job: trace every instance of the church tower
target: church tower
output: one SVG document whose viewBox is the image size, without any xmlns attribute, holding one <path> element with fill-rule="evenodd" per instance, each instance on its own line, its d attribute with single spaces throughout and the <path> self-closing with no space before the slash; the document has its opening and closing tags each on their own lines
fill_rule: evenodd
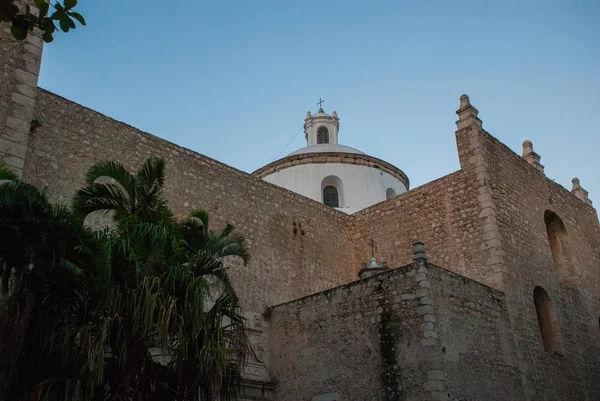
<svg viewBox="0 0 600 401">
<path fill-rule="evenodd" d="M 313 116 L 309 110 L 306 116 L 304 125 L 305 137 L 306 137 L 308 146 L 320 144 L 338 144 L 339 119 L 335 110 L 331 115 L 326 114 L 322 108 L 319 108 L 318 113 Z"/>
</svg>

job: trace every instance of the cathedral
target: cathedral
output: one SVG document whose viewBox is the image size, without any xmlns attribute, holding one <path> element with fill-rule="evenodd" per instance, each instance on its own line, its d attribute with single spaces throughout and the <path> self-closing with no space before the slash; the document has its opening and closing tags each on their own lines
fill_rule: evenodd
<svg viewBox="0 0 600 401">
<path fill-rule="evenodd" d="M 410 188 L 408 177 L 394 165 L 339 143 L 340 122 L 336 112 L 307 113 L 304 122 L 307 146 L 249 174 L 118 121 L 37 86 L 43 43 L 35 34 L 18 43 L 3 29 L 0 35 L 0 162 L 15 169 L 25 181 L 45 188 L 53 201 L 67 203 L 83 184 L 85 171 L 97 160 L 116 160 L 133 170 L 151 155 L 167 160 L 167 196 L 172 210 L 181 217 L 197 207 L 210 211 L 214 229 L 231 222 L 247 238 L 252 259 L 246 267 L 232 261 L 231 275 L 245 311 L 252 352 L 244 367 L 243 400 L 303 401 L 432 400 L 475 401 L 600 401 L 600 229 L 597 213 L 578 179 L 574 178 L 568 189 L 546 177 L 540 156 L 524 138 L 522 154 L 517 154 L 487 132 L 476 108 L 467 95 L 457 96 L 456 127 L 449 122 L 447 135 L 454 135 L 461 168 L 420 187 Z M 423 163 L 436 163 L 435 156 L 423 153 Z"/>
</svg>

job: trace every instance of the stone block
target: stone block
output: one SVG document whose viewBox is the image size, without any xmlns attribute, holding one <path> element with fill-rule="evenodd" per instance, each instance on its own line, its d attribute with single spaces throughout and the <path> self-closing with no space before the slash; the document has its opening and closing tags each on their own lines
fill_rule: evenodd
<svg viewBox="0 0 600 401">
<path fill-rule="evenodd" d="M 434 323 L 430 322 L 426 322 L 428 323 L 423 323 L 420 327 L 420 329 L 422 332 L 432 330 L 435 328 Z"/>
<path fill-rule="evenodd" d="M 13 117 L 7 117 L 6 122 L 6 126 L 9 128 L 27 135 L 28 133 L 29 135 L 30 128 L 30 124 L 28 121 L 21 119 Z"/>
<path fill-rule="evenodd" d="M 430 305 L 424 305 L 417 308 L 417 313 L 421 315 L 431 314 L 434 312 L 434 308 Z"/>
<path fill-rule="evenodd" d="M 436 322 L 436 319 L 435 315 L 431 314 L 428 314 L 424 315 L 424 320 L 427 322 Z"/>
<path fill-rule="evenodd" d="M 34 111 L 34 109 L 30 107 L 22 106 L 16 106 L 12 108 L 12 116 L 18 119 L 27 121 L 28 123 L 32 120 Z"/>
<path fill-rule="evenodd" d="M 423 332 L 423 336 L 426 338 L 438 338 L 438 334 L 437 332 L 433 330 L 431 330 Z"/>
<path fill-rule="evenodd" d="M 0 151 L 0 157 L 2 161 L 2 163 L 16 170 L 19 176 L 21 176 L 23 167 L 24 167 L 24 158 L 22 158 L 6 154 L 4 156 Z"/>
<path fill-rule="evenodd" d="M 28 141 L 28 134 L 25 134 L 21 132 L 11 129 L 6 129 L 2 135 L 2 139 L 3 138 L 10 141 L 20 145 L 26 146 Z"/>
<path fill-rule="evenodd" d="M 26 39 L 26 41 L 34 46 L 39 48 L 42 49 L 44 43 L 42 39 L 34 34 L 29 34 Z"/>
<path fill-rule="evenodd" d="M 25 49 L 30 53 L 37 56 L 41 57 L 42 53 L 42 48 L 35 46 L 31 44 L 25 44 Z"/>
<path fill-rule="evenodd" d="M 440 380 L 429 380 L 424 383 L 424 389 L 427 391 L 443 391 L 445 387 L 444 386 L 444 382 Z"/>
<path fill-rule="evenodd" d="M 28 149 L 24 146 L 2 138 L 0 138 L 0 152 L 9 155 L 24 159 Z"/>
<path fill-rule="evenodd" d="M 431 286 L 431 285 L 430 281 L 424 280 L 419 282 L 419 286 L 423 288 L 430 288 Z"/>
<path fill-rule="evenodd" d="M 15 72 L 15 76 L 18 81 L 34 87 L 37 87 L 38 81 L 38 75 L 32 73 L 24 70 L 22 69 L 17 69 Z"/>
<path fill-rule="evenodd" d="M 20 83 L 22 84 L 17 85 L 17 90 L 22 94 L 30 98 L 34 99 L 36 95 L 36 92 L 37 88 L 33 86 L 24 83 Z"/>
<path fill-rule="evenodd" d="M 14 93 L 11 95 L 11 99 L 16 103 L 27 107 L 33 108 L 35 104 L 35 102 L 33 98 L 31 98 L 19 93 Z"/>
<path fill-rule="evenodd" d="M 420 345 L 424 347 L 435 346 L 438 344 L 437 339 L 433 338 L 429 337 L 431 338 L 425 338 L 420 341 Z"/>
<path fill-rule="evenodd" d="M 445 376 L 443 371 L 439 370 L 431 370 L 427 372 L 427 376 L 429 380 L 436 380 L 443 381 Z"/>
<path fill-rule="evenodd" d="M 37 76 L 39 74 L 40 64 L 37 62 L 25 62 L 25 67 L 27 71 Z"/>
</svg>

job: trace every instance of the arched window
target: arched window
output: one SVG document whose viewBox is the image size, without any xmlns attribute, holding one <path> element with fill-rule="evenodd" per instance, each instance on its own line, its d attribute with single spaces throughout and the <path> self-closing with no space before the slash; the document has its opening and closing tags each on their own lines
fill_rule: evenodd
<svg viewBox="0 0 600 401">
<path fill-rule="evenodd" d="M 325 205 L 332 207 L 339 207 L 339 195 L 338 191 L 336 187 L 332 185 L 328 185 L 323 188 L 323 201 Z"/>
<path fill-rule="evenodd" d="M 386 199 L 390 199 L 396 196 L 396 191 L 394 189 L 390 188 L 389 187 L 386 191 Z"/>
<path fill-rule="evenodd" d="M 548 294 L 541 286 L 536 286 L 534 290 L 534 300 L 537 316 L 539 326 L 545 351 L 558 353 L 558 339 L 555 328 L 554 329 L 555 316 L 552 304 Z"/>
<path fill-rule="evenodd" d="M 566 229 L 564 223 L 554 212 L 546 211 L 544 216 L 553 264 L 554 269 L 558 275 L 560 279 L 564 279 L 573 275 L 568 246 Z"/>
<path fill-rule="evenodd" d="M 320 126 L 317 131 L 317 144 L 325 144 L 329 143 L 329 133 L 327 128 L 323 126 Z"/>
<path fill-rule="evenodd" d="M 343 184 L 342 180 L 338 177 L 334 175 L 331 175 L 324 178 L 321 182 L 322 202 L 326 205 L 338 208 L 343 207 L 347 207 L 344 200 L 344 191 Z"/>
</svg>

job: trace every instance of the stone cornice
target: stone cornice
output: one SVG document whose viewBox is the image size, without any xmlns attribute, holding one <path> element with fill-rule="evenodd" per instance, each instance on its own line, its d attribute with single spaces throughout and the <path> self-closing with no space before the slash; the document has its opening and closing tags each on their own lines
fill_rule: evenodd
<svg viewBox="0 0 600 401">
<path fill-rule="evenodd" d="M 387 173 L 400 180 L 409 190 L 409 179 L 403 171 L 389 163 L 377 158 L 362 154 L 334 152 L 324 152 L 322 153 L 308 153 L 288 156 L 271 163 L 259 169 L 252 173 L 253 177 L 261 178 L 290 167 L 305 164 L 315 164 L 336 163 L 360 165 L 375 168 Z"/>
</svg>

